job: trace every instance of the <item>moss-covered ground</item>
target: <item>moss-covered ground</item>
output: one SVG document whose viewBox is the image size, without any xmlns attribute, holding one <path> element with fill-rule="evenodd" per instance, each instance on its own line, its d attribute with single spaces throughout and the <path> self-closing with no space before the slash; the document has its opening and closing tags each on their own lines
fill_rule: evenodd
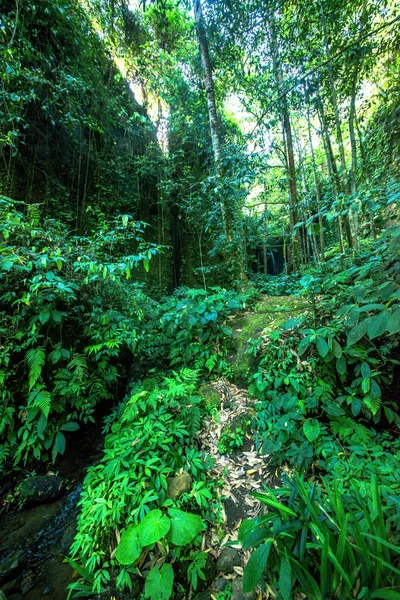
<svg viewBox="0 0 400 600">
<path fill-rule="evenodd" d="M 236 315 L 228 324 L 232 330 L 232 337 L 229 348 L 228 359 L 231 366 L 234 381 L 239 384 L 243 384 L 246 380 L 251 363 L 252 358 L 247 352 L 250 340 L 255 338 L 263 332 L 266 328 L 277 327 L 291 317 L 296 317 L 310 309 L 310 305 L 306 298 L 295 296 L 266 296 L 258 302 L 252 310 L 247 312 Z"/>
</svg>

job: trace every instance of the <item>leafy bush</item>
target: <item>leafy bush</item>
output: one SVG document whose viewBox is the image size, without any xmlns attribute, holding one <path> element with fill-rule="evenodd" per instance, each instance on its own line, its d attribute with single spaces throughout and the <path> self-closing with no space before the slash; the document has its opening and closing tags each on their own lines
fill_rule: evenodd
<svg viewBox="0 0 400 600">
<path fill-rule="evenodd" d="M 156 333 L 157 343 L 161 343 L 159 350 L 169 361 L 172 366 L 185 366 L 202 370 L 209 373 L 216 373 L 229 374 L 229 366 L 225 360 L 227 353 L 226 341 L 232 335 L 230 328 L 226 326 L 225 322 L 229 315 L 245 308 L 246 304 L 254 299 L 254 290 L 238 293 L 220 288 L 212 288 L 210 293 L 200 289 L 192 289 L 180 288 L 171 296 L 164 299 L 160 304 L 160 325 Z"/>
<path fill-rule="evenodd" d="M 317 277 L 315 273 L 302 279 L 306 294 L 314 296 L 314 312 L 301 320 L 291 319 L 278 330 L 265 332 L 265 336 L 253 342 L 250 349 L 258 361 L 258 369 L 250 378 L 250 390 L 260 401 L 256 408 L 258 413 L 257 425 L 265 453 L 278 453 L 276 458 L 285 458 L 299 466 L 310 466 L 314 457 L 320 456 L 320 463 L 328 472 L 335 466 L 346 447 L 356 446 L 366 454 L 378 427 L 391 429 L 400 423 L 396 403 L 389 395 L 383 396 L 382 390 L 390 385 L 394 362 L 393 354 L 398 343 L 400 327 L 398 289 L 399 262 L 397 257 L 399 238 L 397 229 L 379 240 L 356 258 L 356 264 L 342 270 L 333 262 L 323 267 L 324 277 Z"/>
<path fill-rule="evenodd" d="M 134 386 L 130 397 L 111 426 L 111 432 L 106 436 L 104 458 L 98 465 L 90 468 L 84 483 L 80 501 L 81 511 L 78 521 L 78 530 L 72 549 L 73 554 L 80 557 L 89 573 L 94 575 L 93 588 L 98 591 L 110 581 L 110 569 L 117 569 L 117 587 L 131 586 L 129 570 L 119 568 L 119 562 L 110 557 L 110 550 L 116 543 L 115 531 L 122 527 L 131 528 L 157 508 L 173 507 L 173 503 L 168 498 L 168 478 L 183 468 L 199 483 L 204 483 L 209 465 L 202 454 L 194 448 L 194 436 L 200 426 L 201 418 L 200 406 L 202 401 L 195 393 L 198 374 L 185 369 L 159 382 L 153 379 Z M 198 485 L 190 494 L 184 494 L 175 505 L 192 504 L 200 509 L 204 504 L 204 500 L 213 498 L 207 488 Z"/>
<path fill-rule="evenodd" d="M 251 282 L 258 291 L 268 296 L 298 295 L 301 291 L 300 278 L 298 275 L 278 275 L 280 276 L 266 275 L 261 273 L 251 274 Z"/>
<path fill-rule="evenodd" d="M 33 458 L 54 461 L 65 449 L 66 439 L 64 433 L 74 431 L 82 424 L 92 420 L 96 405 L 101 401 L 113 399 L 118 381 L 124 373 L 130 356 L 140 353 L 144 347 L 144 306 L 148 305 L 140 286 L 131 281 L 132 272 L 142 264 L 146 268 L 157 248 L 142 241 L 143 225 L 124 215 L 106 223 L 100 214 L 99 226 L 90 239 L 70 235 L 64 224 L 54 220 L 41 221 L 38 206 L 24 206 L 1 196 L 0 201 L 0 332 L 2 340 L 0 348 L 0 436 L 0 467 L 8 459 L 27 462 Z"/>
</svg>

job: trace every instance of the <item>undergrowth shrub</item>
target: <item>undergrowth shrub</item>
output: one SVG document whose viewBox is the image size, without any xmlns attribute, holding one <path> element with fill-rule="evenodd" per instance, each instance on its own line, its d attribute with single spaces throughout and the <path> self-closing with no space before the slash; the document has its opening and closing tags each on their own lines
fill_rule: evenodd
<svg viewBox="0 0 400 600">
<path fill-rule="evenodd" d="M 228 291 L 222 288 L 211 288 L 209 292 L 199 289 L 178 288 L 172 296 L 164 298 L 160 304 L 160 323 L 156 332 L 157 339 L 160 343 L 159 350 L 168 360 L 172 367 L 186 366 L 201 370 L 207 373 L 229 374 L 229 366 L 226 360 L 227 352 L 227 340 L 231 337 L 232 333 L 226 322 L 230 315 L 242 310 L 256 299 L 258 293 L 253 289 L 243 292 Z"/>
<path fill-rule="evenodd" d="M 378 436 L 394 434 L 400 423 L 396 399 L 382 392 L 391 385 L 400 329 L 399 279 L 400 267 L 398 256 L 400 237 L 396 227 L 353 258 L 353 264 L 344 269 L 333 261 L 301 279 L 305 294 L 312 299 L 313 310 L 307 315 L 287 321 L 280 329 L 265 331 L 263 336 L 253 341 L 248 350 L 256 357 L 257 368 L 250 378 L 250 391 L 258 400 L 256 425 L 264 453 L 273 455 L 273 460 L 287 460 L 298 467 L 308 467 L 318 458 L 317 467 L 329 472 L 333 469 L 345 470 L 350 479 L 350 464 L 344 459 L 349 455 L 354 459 L 351 448 L 360 456 L 364 455 L 369 463 L 373 459 L 372 440 Z M 399 463 L 396 450 L 390 463 L 394 467 Z M 377 477 L 383 466 L 384 458 L 376 470 Z"/>
<path fill-rule="evenodd" d="M 66 441 L 65 432 L 75 431 L 81 424 L 92 420 L 95 407 L 100 401 L 113 399 L 119 381 L 133 355 L 138 354 L 145 348 L 144 337 L 146 308 L 149 304 L 140 286 L 130 279 L 137 267 L 148 269 L 149 261 L 157 249 L 143 241 L 143 224 L 134 222 L 127 214 L 107 222 L 99 214 L 99 224 L 90 239 L 71 235 L 63 224 L 55 220 L 41 221 L 39 206 L 18 203 L 0 196 L 0 340 L 0 468 L 8 460 L 15 464 L 33 459 L 53 460 L 65 450 Z"/>
<path fill-rule="evenodd" d="M 124 568 L 114 559 L 112 549 L 116 547 L 120 528 L 139 523 L 151 510 L 171 506 L 179 508 L 183 506 L 207 513 L 212 507 L 212 495 L 206 484 L 206 474 L 210 464 L 200 451 L 196 450 L 194 436 L 200 427 L 202 399 L 195 394 L 198 383 L 198 373 L 186 369 L 160 380 L 150 379 L 134 386 L 128 401 L 114 414 L 115 422 L 108 418 L 104 457 L 99 464 L 90 468 L 85 480 L 79 504 L 81 508 L 75 541 L 71 552 L 82 561 L 86 570 L 93 576 L 93 589 L 100 591 L 110 580 L 112 572 L 118 588 L 131 587 L 131 572 Z M 191 490 L 173 502 L 168 497 L 168 479 L 183 468 L 196 481 Z"/>
</svg>

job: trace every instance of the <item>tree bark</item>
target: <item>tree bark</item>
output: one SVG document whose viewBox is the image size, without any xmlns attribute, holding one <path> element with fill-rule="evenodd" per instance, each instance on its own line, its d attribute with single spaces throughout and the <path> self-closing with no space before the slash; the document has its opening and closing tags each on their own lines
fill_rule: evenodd
<svg viewBox="0 0 400 600">
<path fill-rule="evenodd" d="M 300 233 L 296 226 L 299 221 L 298 208 L 298 199 L 296 173 L 296 169 L 294 155 L 293 137 L 291 124 L 290 113 L 286 97 L 283 93 L 284 89 L 284 80 L 282 68 L 279 55 L 274 18 L 273 13 L 270 17 L 270 24 L 269 28 L 270 36 L 270 43 L 274 73 L 278 90 L 279 97 L 282 97 L 280 109 L 282 120 L 283 134 L 286 151 L 287 169 L 289 185 L 289 203 L 291 230 L 293 243 L 293 248 L 292 257 L 294 270 L 298 270 L 300 263 L 300 254 L 301 248 Z"/>
<path fill-rule="evenodd" d="M 204 81 L 207 98 L 208 111 L 213 152 L 216 165 L 219 166 L 222 155 L 222 148 L 215 97 L 212 66 L 209 51 L 208 41 L 205 27 L 203 14 L 200 0 L 192 0 L 193 7 L 196 25 L 197 36 L 199 44 L 200 54 L 204 77 Z"/>
<path fill-rule="evenodd" d="M 323 10 L 322 3 L 319 4 L 323 33 L 325 54 L 327 59 L 327 68 L 331 99 L 331 103 L 333 111 L 335 124 L 337 141 L 338 144 L 344 195 L 349 196 L 351 192 L 349 184 L 345 154 L 343 138 L 337 97 L 336 86 L 332 67 L 331 56 L 326 23 L 326 18 Z M 353 238 L 350 226 L 349 220 L 346 216 L 344 219 L 346 232 L 349 248 L 353 248 Z"/>
</svg>

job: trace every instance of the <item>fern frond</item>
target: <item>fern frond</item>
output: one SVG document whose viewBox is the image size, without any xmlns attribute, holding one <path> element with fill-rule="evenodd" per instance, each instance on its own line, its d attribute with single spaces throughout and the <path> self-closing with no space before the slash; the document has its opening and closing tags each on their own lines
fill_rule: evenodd
<svg viewBox="0 0 400 600">
<path fill-rule="evenodd" d="M 379 410 L 380 410 L 381 404 L 381 398 L 372 398 L 372 397 L 368 395 L 364 397 L 364 403 L 366 407 L 370 410 L 373 415 L 376 415 Z"/>
<path fill-rule="evenodd" d="M 26 360 L 29 370 L 29 391 L 32 389 L 40 377 L 45 360 L 46 356 L 44 350 L 41 348 L 36 348 L 28 351 L 26 355 Z"/>
<path fill-rule="evenodd" d="M 51 393 L 44 389 L 42 389 L 32 391 L 28 398 L 28 404 L 33 408 L 38 408 L 42 412 L 47 419 L 50 411 L 51 403 Z"/>
</svg>

